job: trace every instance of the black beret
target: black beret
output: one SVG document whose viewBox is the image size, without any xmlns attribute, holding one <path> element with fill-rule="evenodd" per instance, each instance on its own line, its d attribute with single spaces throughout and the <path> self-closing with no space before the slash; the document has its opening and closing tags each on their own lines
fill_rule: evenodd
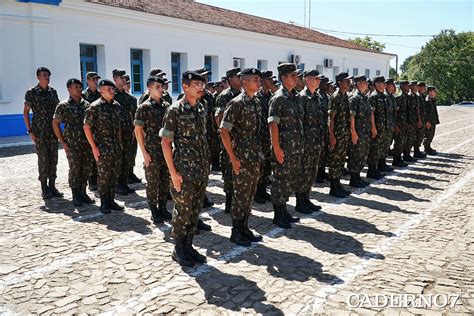
<svg viewBox="0 0 474 316">
<path fill-rule="evenodd" d="M 161 83 L 163 85 L 165 83 L 163 79 L 161 77 L 157 76 L 150 76 L 147 80 L 147 86 L 154 83 Z"/>
<path fill-rule="evenodd" d="M 149 74 L 150 78 L 151 76 L 155 76 L 159 74 L 160 73 L 162 73 L 162 70 L 158 68 L 152 68 L 151 70 L 150 68 Z"/>
<path fill-rule="evenodd" d="M 276 86 L 280 86 L 281 84 L 278 80 L 274 79 L 273 82 L 274 85 Z"/>
<path fill-rule="evenodd" d="M 416 85 L 417 83 L 417 81 L 415 80 L 413 80 L 409 82 L 409 85 Z"/>
<path fill-rule="evenodd" d="M 66 84 L 67 87 L 69 87 L 74 84 L 78 84 L 82 86 L 82 84 L 81 80 L 74 78 L 72 78 L 68 80 Z"/>
<path fill-rule="evenodd" d="M 329 82 L 329 78 L 324 76 L 322 76 L 321 79 L 321 83 L 328 83 Z"/>
<path fill-rule="evenodd" d="M 278 72 L 280 76 L 289 74 L 290 73 L 296 72 L 297 70 L 296 64 L 290 63 L 283 63 L 277 66 Z"/>
<path fill-rule="evenodd" d="M 256 75 L 261 76 L 261 73 L 259 69 L 253 68 L 245 68 L 241 70 L 239 74 L 240 76 L 243 75 Z"/>
<path fill-rule="evenodd" d="M 164 84 L 167 84 L 172 82 L 168 79 L 164 78 L 163 81 L 164 79 Z"/>
<path fill-rule="evenodd" d="M 108 79 L 105 79 L 101 80 L 98 84 L 99 89 L 100 87 L 105 86 L 115 87 L 115 86 L 114 82 Z"/>
<path fill-rule="evenodd" d="M 196 70 L 195 71 L 195 72 L 201 75 L 212 74 L 212 72 L 205 68 L 201 68 Z"/>
<path fill-rule="evenodd" d="M 385 83 L 388 84 L 395 84 L 394 80 L 391 78 L 389 78 L 385 80 Z"/>
<path fill-rule="evenodd" d="M 221 81 L 227 81 L 228 79 L 228 77 L 221 77 Z"/>
<path fill-rule="evenodd" d="M 273 72 L 271 71 L 263 71 L 261 75 L 263 79 L 273 79 L 277 77 L 273 76 Z"/>
<path fill-rule="evenodd" d="M 367 81 L 367 79 L 365 75 L 360 75 L 353 78 L 354 82 L 358 82 Z"/>
<path fill-rule="evenodd" d="M 409 81 L 407 80 L 402 80 L 398 83 L 401 85 L 408 85 L 409 83 Z"/>
<path fill-rule="evenodd" d="M 321 78 L 324 76 L 322 75 L 320 75 L 319 71 L 315 69 L 310 69 L 312 70 L 305 70 L 303 74 L 305 78 L 306 77 L 311 76 Z"/>
<path fill-rule="evenodd" d="M 86 79 L 90 79 L 95 78 L 100 79 L 101 77 L 97 74 L 99 73 L 93 72 L 88 72 L 86 76 Z"/>
<path fill-rule="evenodd" d="M 182 79 L 186 81 L 186 80 L 190 80 L 205 81 L 204 77 L 203 77 L 199 74 L 197 72 L 191 71 L 187 71 L 183 73 Z"/>
<path fill-rule="evenodd" d="M 373 81 L 374 84 L 380 82 L 384 83 L 385 81 L 385 77 L 383 76 L 378 76 L 374 78 Z"/>
<path fill-rule="evenodd" d="M 51 75 L 51 71 L 48 68 L 44 67 L 39 67 L 36 72 L 36 75 L 38 75 L 42 72 L 46 72 L 50 75 Z"/>
<path fill-rule="evenodd" d="M 427 87 L 427 91 L 437 90 L 435 86 L 429 85 Z"/>
<path fill-rule="evenodd" d="M 426 83 L 422 81 L 418 81 L 417 84 L 419 86 L 426 86 Z"/>
<path fill-rule="evenodd" d="M 113 77 L 121 77 L 125 75 L 126 73 L 127 72 L 123 69 L 115 68 L 117 69 L 113 69 L 112 73 Z"/>
<path fill-rule="evenodd" d="M 238 68 L 232 68 L 226 71 L 226 77 L 228 78 L 238 75 L 238 74 L 241 70 L 241 69 L 237 67 Z"/>
<path fill-rule="evenodd" d="M 304 73 L 305 72 L 301 69 L 298 69 L 296 70 L 297 74 L 298 77 L 302 77 Z"/>
<path fill-rule="evenodd" d="M 130 83 L 130 79 L 129 75 L 124 75 L 123 78 L 125 79 L 126 83 Z"/>
<path fill-rule="evenodd" d="M 337 74 L 335 78 L 336 82 L 347 79 L 351 79 L 354 77 L 350 76 L 347 72 L 341 72 Z"/>
</svg>

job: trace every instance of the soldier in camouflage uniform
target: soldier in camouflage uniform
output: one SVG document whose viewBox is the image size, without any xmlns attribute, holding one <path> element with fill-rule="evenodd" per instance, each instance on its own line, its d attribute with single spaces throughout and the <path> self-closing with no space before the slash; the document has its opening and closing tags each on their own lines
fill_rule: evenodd
<svg viewBox="0 0 474 316">
<path fill-rule="evenodd" d="M 349 97 L 349 103 L 351 119 L 351 140 L 349 153 L 348 168 L 350 172 L 350 180 L 349 185 L 353 187 L 360 188 L 366 187 L 369 184 L 360 178 L 360 173 L 367 161 L 370 145 L 371 138 L 375 137 L 377 133 L 375 125 L 373 108 L 371 107 L 365 94 L 368 88 L 367 78 L 364 76 L 356 76 L 354 80 L 356 91 Z M 337 193 L 340 195 L 337 197 L 343 197 L 346 195 Z"/>
<path fill-rule="evenodd" d="M 348 73 L 342 72 L 336 75 L 336 83 L 338 88 L 332 95 L 330 99 L 329 108 L 330 123 L 329 126 L 329 145 L 330 149 L 328 159 L 329 175 L 331 183 L 331 188 L 329 194 L 336 197 L 345 196 L 349 195 L 351 191 L 348 191 L 341 185 L 340 180 L 343 171 L 350 139 L 350 119 L 349 98 L 347 92 L 350 87 L 350 79 L 353 79 Z"/>
<path fill-rule="evenodd" d="M 86 110 L 86 115 L 84 121 L 84 131 L 97 164 L 98 170 L 98 189 L 101 201 L 100 211 L 105 214 L 111 213 L 111 210 L 124 211 L 123 207 L 119 205 L 114 201 L 121 156 L 121 131 L 120 104 L 114 100 L 115 90 L 115 84 L 111 81 L 106 79 L 99 82 L 99 90 L 101 94 L 101 98 L 92 103 L 90 107 Z"/>
<path fill-rule="evenodd" d="M 405 145 L 408 140 L 408 109 L 409 96 L 408 94 L 409 90 L 408 81 L 403 80 L 399 82 L 402 93 L 396 97 L 397 107 L 398 108 L 397 115 L 394 137 L 393 160 L 392 165 L 399 167 L 406 167 L 407 165 L 402 158 L 402 154 L 404 151 Z"/>
<path fill-rule="evenodd" d="M 415 162 L 417 159 L 411 156 L 410 153 L 411 149 L 414 145 L 415 135 L 418 123 L 418 115 L 417 111 L 418 107 L 418 99 L 416 95 L 417 90 L 416 81 L 411 81 L 409 84 L 409 89 L 412 91 L 408 94 L 407 103 L 407 140 L 405 144 L 403 154 L 403 158 L 405 162 Z"/>
<path fill-rule="evenodd" d="M 431 144 L 435 135 L 436 125 L 440 124 L 436 103 L 437 89 L 433 86 L 428 86 L 427 90 L 428 94 L 426 98 L 426 106 L 425 110 L 426 120 L 426 127 L 424 143 L 425 153 L 429 155 L 436 155 L 437 151 L 431 148 Z"/>
<path fill-rule="evenodd" d="M 396 91 L 394 80 L 389 78 L 385 82 L 386 88 L 384 93 L 387 101 L 386 115 L 387 119 L 387 127 L 384 139 L 383 151 L 381 159 L 379 161 L 378 166 L 379 170 L 385 172 L 390 172 L 394 170 L 391 168 L 386 164 L 386 159 L 389 152 L 391 144 L 393 140 L 396 123 L 396 117 L 398 108 L 394 94 Z"/>
<path fill-rule="evenodd" d="M 417 111 L 418 115 L 418 121 L 417 125 L 415 138 L 414 143 L 414 158 L 424 158 L 427 156 L 419 150 L 425 137 L 426 121 L 425 115 L 426 103 L 426 84 L 420 80 L 417 84 L 418 91 L 415 95 L 418 100 L 418 107 Z"/>
<path fill-rule="evenodd" d="M 374 112 L 374 119 L 377 132 L 377 136 L 371 140 L 368 159 L 368 165 L 367 178 L 376 179 L 381 179 L 383 176 L 379 169 L 379 161 L 384 157 L 385 145 L 385 139 L 387 131 L 387 99 L 384 93 L 385 87 L 385 78 L 382 76 L 377 76 L 373 81 L 375 89 L 369 96 L 368 101 Z"/>
<path fill-rule="evenodd" d="M 95 201 L 86 195 L 87 180 L 90 173 L 90 167 L 92 166 L 93 156 L 83 130 L 83 123 L 86 109 L 91 105 L 82 98 L 82 82 L 78 79 L 73 78 L 68 80 L 66 85 L 70 95 L 69 98 L 60 102 L 56 108 L 53 119 L 53 128 L 56 135 L 65 150 L 69 165 L 69 185 L 72 191 L 73 202 L 74 206 L 82 206 L 83 203 L 91 204 Z M 59 127 L 62 122 L 64 125 L 64 131 Z"/>
<path fill-rule="evenodd" d="M 321 207 L 312 203 L 309 197 L 311 189 L 317 175 L 320 155 L 325 134 L 324 123 L 323 121 L 326 116 L 323 112 L 326 110 L 321 106 L 317 90 L 320 84 L 321 76 L 317 70 L 306 70 L 303 75 L 306 87 L 299 93 L 299 95 L 304 113 L 303 129 L 304 127 L 304 154 L 301 159 L 300 188 L 295 192 L 296 198 L 296 204 L 295 211 L 305 214 L 309 214 L 321 210 Z"/>
<path fill-rule="evenodd" d="M 101 77 L 95 72 L 88 72 L 86 76 L 87 82 L 87 87 L 82 93 L 82 98 L 90 104 L 91 104 L 95 101 L 101 97 L 101 96 L 97 88 L 98 81 Z M 89 183 L 89 190 L 93 191 L 97 191 L 97 167 L 96 163 L 93 158 L 91 161 L 90 173 L 88 181 Z"/>
<path fill-rule="evenodd" d="M 157 68 L 152 68 L 149 72 L 149 77 L 157 76 L 165 80 L 163 77 L 167 75 L 161 69 Z M 162 99 L 167 102 L 167 103 L 172 104 L 172 98 L 167 89 L 164 89 Z M 148 99 L 150 94 L 149 91 L 144 92 L 138 101 L 138 104 L 141 104 Z"/>
<path fill-rule="evenodd" d="M 323 119 L 322 126 L 324 132 L 324 136 L 322 140 L 322 147 L 319 161 L 318 172 L 316 179 L 316 183 L 323 183 L 324 181 L 329 179 L 329 177 L 325 170 L 326 166 L 327 158 L 329 154 L 329 132 L 328 125 L 329 97 L 328 93 L 329 89 L 329 80 L 326 76 L 321 78 L 320 86 L 317 92 L 320 100 L 320 104 L 324 111 L 323 115 Z"/>
<path fill-rule="evenodd" d="M 215 115 L 216 123 L 220 126 L 223 114 L 228 103 L 235 97 L 240 94 L 241 85 L 239 76 L 240 68 L 233 68 L 226 71 L 226 76 L 228 79 L 230 86 L 219 95 L 216 100 L 216 104 Z M 224 183 L 224 193 L 226 194 L 225 213 L 230 213 L 231 209 L 233 192 L 232 175 L 232 167 L 227 153 L 222 146 L 220 153 L 220 164 L 222 172 L 222 176 Z"/>
<path fill-rule="evenodd" d="M 134 121 L 136 138 L 142 152 L 144 159 L 144 165 L 146 182 L 146 195 L 148 204 L 152 214 L 151 218 L 154 224 L 159 224 L 171 219 L 171 215 L 166 208 L 170 179 L 169 174 L 163 154 L 161 146 L 161 139 L 159 136 L 159 132 L 162 127 L 166 109 L 170 106 L 166 101 L 162 100 L 163 87 L 164 81 L 160 77 L 155 76 L 147 78 L 147 86 L 150 96 L 147 100 L 138 107 Z"/>
<path fill-rule="evenodd" d="M 196 72 L 187 71 L 183 73 L 182 84 L 184 92 L 184 97 L 173 104 L 166 112 L 163 122 L 163 127 L 160 131 L 163 152 L 173 184 L 171 190 L 175 204 L 172 221 L 172 235 L 175 240 L 175 247 L 171 258 L 181 265 L 190 267 L 197 263 L 205 263 L 207 259 L 192 247 L 193 236 L 198 232 L 197 226 L 209 174 L 209 150 L 206 135 L 206 122 L 207 112 L 200 100 L 205 86 L 204 78 Z"/>
<path fill-rule="evenodd" d="M 276 78 L 271 71 L 264 71 L 262 74 L 262 88 L 257 92 L 256 97 L 259 100 L 262 111 L 259 134 L 259 138 L 264 159 L 260 168 L 260 174 L 256 193 L 254 200 L 256 203 L 263 204 L 271 200 L 271 195 L 267 193 L 266 189 L 270 181 L 271 171 L 271 159 L 272 155 L 270 135 L 267 121 L 268 115 L 268 104 L 272 94 L 271 90 L 274 86 L 273 80 Z"/>
<path fill-rule="evenodd" d="M 301 160 L 304 148 L 304 112 L 298 95 L 295 90 L 297 79 L 296 64 L 284 63 L 278 66 L 279 79 L 282 83 L 282 87 L 272 96 L 269 102 L 269 111 L 268 120 L 274 157 L 272 164 L 272 171 L 273 179 L 271 192 L 274 215 L 273 223 L 278 226 L 284 228 L 291 228 L 291 223 L 299 221 L 299 218 L 291 216 L 286 207 L 286 203 L 290 195 L 299 190 L 299 176 L 301 173 Z"/>
<path fill-rule="evenodd" d="M 56 175 L 58 159 L 58 141 L 54 133 L 52 126 L 52 120 L 56 107 L 59 102 L 57 91 L 49 85 L 51 73 L 49 69 L 45 67 L 39 67 L 36 72 L 38 84 L 26 91 L 25 96 L 23 115 L 27 131 L 35 145 L 36 152 L 38 157 L 39 180 L 41 184 L 42 195 L 43 199 L 49 199 L 53 197 L 60 197 L 64 195 L 58 191 L 55 186 Z M 31 123 L 29 114 L 30 109 L 33 113 L 32 121 Z"/>
<path fill-rule="evenodd" d="M 123 76 L 125 76 L 125 70 L 121 69 L 114 69 L 112 73 L 116 89 L 114 100 L 120 104 L 121 130 L 122 135 L 121 136 L 122 150 L 120 159 L 121 163 L 119 166 L 119 175 L 116 192 L 122 195 L 126 195 L 129 193 L 133 193 L 135 190 L 129 187 L 127 183 L 127 177 L 130 171 L 131 162 L 134 152 L 134 148 L 133 144 L 134 140 L 134 131 L 133 122 L 134 114 L 137 108 L 136 99 L 124 90 L 123 87 L 125 83 Z"/>
<path fill-rule="evenodd" d="M 232 215 L 232 232 L 230 240 L 235 243 L 242 246 L 250 246 L 251 242 L 258 242 L 262 240 L 262 237 L 253 233 L 248 227 L 248 222 L 251 209 L 251 202 L 255 194 L 260 173 L 259 172 L 263 159 L 263 155 L 259 138 L 261 124 L 261 108 L 259 100 L 255 95 L 260 88 L 260 79 L 261 73 L 258 69 L 252 68 L 245 68 L 240 73 L 241 84 L 244 91 L 228 103 L 221 122 L 220 131 L 222 142 L 231 162 L 232 166 L 233 192 L 234 192 L 231 215 Z"/>
</svg>

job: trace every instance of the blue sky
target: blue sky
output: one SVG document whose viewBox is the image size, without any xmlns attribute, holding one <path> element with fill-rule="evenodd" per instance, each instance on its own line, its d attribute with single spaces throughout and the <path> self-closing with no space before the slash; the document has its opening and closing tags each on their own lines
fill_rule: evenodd
<svg viewBox="0 0 474 316">
<path fill-rule="evenodd" d="M 437 34 L 443 29 L 451 28 L 457 32 L 473 30 L 474 9 L 473 0 L 436 0 L 432 1 L 412 0 L 379 1 L 371 0 L 325 0 L 311 0 L 311 27 L 346 32 L 385 34 L 418 34 L 422 35 Z M 305 0 L 295 0 L 291 1 L 275 0 L 196 0 L 199 2 L 286 22 L 292 21 L 299 25 L 308 24 L 308 13 L 305 20 Z M 419 51 L 422 45 L 428 41 L 431 37 L 385 37 L 373 36 L 374 39 L 386 44 L 385 51 L 399 55 L 399 65 L 407 57 Z M 327 33 L 346 39 L 358 35 Z M 306 0 L 306 6 L 308 9 L 310 0 Z"/>
</svg>

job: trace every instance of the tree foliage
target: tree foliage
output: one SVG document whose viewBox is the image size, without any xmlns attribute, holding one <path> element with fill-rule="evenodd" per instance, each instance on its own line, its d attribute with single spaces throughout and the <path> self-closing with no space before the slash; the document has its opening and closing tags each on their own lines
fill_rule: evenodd
<svg viewBox="0 0 474 316">
<path fill-rule="evenodd" d="M 372 49 L 378 52 L 382 52 L 385 48 L 385 45 L 377 41 L 372 39 L 370 36 L 363 37 L 365 38 L 356 37 L 353 39 L 349 39 L 348 41 L 361 46 Z"/>
</svg>

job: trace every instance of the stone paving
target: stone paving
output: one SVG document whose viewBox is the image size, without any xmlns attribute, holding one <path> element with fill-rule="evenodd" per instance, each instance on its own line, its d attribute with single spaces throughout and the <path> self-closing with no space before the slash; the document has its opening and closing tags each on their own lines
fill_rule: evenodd
<svg viewBox="0 0 474 316">
<path fill-rule="evenodd" d="M 208 189 L 210 198 L 217 203 L 214 208 L 204 210 L 202 218 L 214 228 L 212 232 L 203 232 L 194 239 L 200 251 L 208 256 L 209 264 L 182 270 L 170 257 L 173 246 L 169 224 L 158 227 L 151 224 L 145 202 L 144 184 L 135 184 L 136 194 L 118 198 L 126 207 L 126 212 L 101 215 L 97 206 L 73 207 L 67 184 L 67 163 L 64 153 L 60 150 L 58 186 L 65 194 L 64 199 L 41 200 L 36 165 L 36 157 L 31 146 L 0 149 L 0 182 L 3 194 L 0 203 L 0 314 L 107 314 L 111 315 L 184 313 L 193 315 L 233 314 L 409 314 L 474 313 L 474 167 L 474 109 L 455 107 L 439 108 L 441 121 L 433 147 L 441 153 L 401 169 L 344 199 L 335 199 L 329 196 L 327 184 L 313 186 L 311 199 L 323 206 L 323 212 L 306 216 L 290 230 L 283 230 L 271 224 L 272 209 L 270 204 L 253 205 L 250 227 L 264 235 L 264 241 L 249 248 L 237 247 L 228 241 L 231 227 L 230 216 L 222 211 L 225 198 L 219 173 L 212 173 Z M 454 306 L 419 308 L 415 305 L 401 307 L 355 306 L 348 304 L 348 298 L 355 294 L 461 295 Z M 136 167 L 137 174 L 144 179 L 142 168 Z M 143 163 L 139 155 L 137 167 Z"/>
</svg>

